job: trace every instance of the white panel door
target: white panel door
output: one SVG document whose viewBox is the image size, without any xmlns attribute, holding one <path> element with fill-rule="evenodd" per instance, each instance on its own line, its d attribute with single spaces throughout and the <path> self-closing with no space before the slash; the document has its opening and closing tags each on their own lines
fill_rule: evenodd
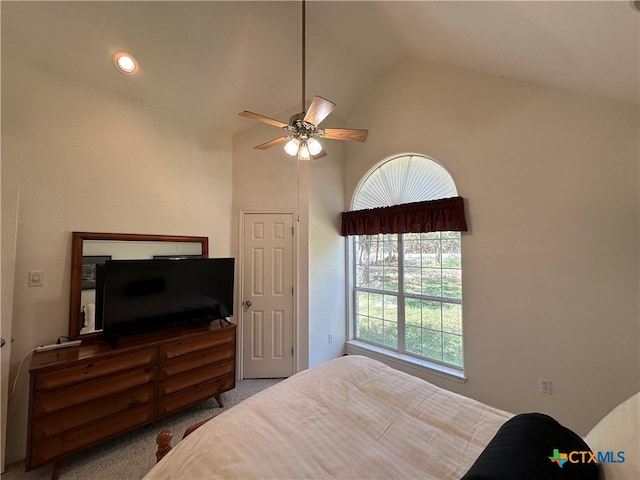
<svg viewBox="0 0 640 480">
<path fill-rule="evenodd" d="M 283 213 L 245 213 L 244 217 L 242 294 L 243 378 L 273 378 L 288 377 L 294 373 L 293 349 L 294 345 L 294 261 L 294 245 L 293 214 Z"/>
</svg>

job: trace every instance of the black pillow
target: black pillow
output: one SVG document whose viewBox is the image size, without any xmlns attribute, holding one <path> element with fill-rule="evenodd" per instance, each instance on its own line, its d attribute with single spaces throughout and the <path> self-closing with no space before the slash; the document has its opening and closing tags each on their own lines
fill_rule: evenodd
<svg viewBox="0 0 640 480">
<path fill-rule="evenodd" d="M 582 438 L 547 415 L 538 413 L 528 413 L 515 416 L 503 424 L 495 435 L 461 480 L 598 480 L 598 467 L 589 454 L 591 450 Z M 552 460 L 557 457 L 557 461 Z"/>
</svg>

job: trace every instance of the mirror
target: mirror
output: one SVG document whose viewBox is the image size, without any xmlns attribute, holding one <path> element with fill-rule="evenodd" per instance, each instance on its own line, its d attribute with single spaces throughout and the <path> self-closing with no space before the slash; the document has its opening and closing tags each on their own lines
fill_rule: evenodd
<svg viewBox="0 0 640 480">
<path fill-rule="evenodd" d="M 96 264 L 103 263 L 109 259 L 134 259 L 208 257 L 208 237 L 135 234 L 122 234 L 83 232 L 72 232 L 69 338 L 87 340 L 100 338 L 100 330 L 94 325 L 95 283 Z"/>
</svg>

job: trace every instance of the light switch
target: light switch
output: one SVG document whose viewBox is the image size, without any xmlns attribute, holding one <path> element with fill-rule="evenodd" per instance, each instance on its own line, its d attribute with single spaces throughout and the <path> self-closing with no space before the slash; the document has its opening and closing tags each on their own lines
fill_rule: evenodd
<svg viewBox="0 0 640 480">
<path fill-rule="evenodd" d="M 43 271 L 30 271 L 28 275 L 28 281 L 29 287 L 42 286 L 43 286 Z"/>
</svg>

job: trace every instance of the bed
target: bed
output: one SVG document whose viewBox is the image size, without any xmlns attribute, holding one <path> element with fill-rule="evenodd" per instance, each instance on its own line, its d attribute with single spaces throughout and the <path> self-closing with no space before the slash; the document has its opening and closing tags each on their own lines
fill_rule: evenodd
<svg viewBox="0 0 640 480">
<path fill-rule="evenodd" d="M 345 356 L 297 374 L 255 395 L 200 426 L 170 451 L 145 475 L 145 480 L 166 479 L 307 479 L 315 478 L 346 479 L 459 479 L 472 480 L 505 478 L 573 478 L 585 480 L 598 478 L 597 466 L 591 465 L 586 471 L 559 467 L 549 460 L 553 446 L 564 452 L 576 448 L 588 448 L 582 439 L 547 416 L 539 414 L 515 415 L 448 391 L 363 356 Z M 495 470 L 511 472 L 512 476 L 494 474 Z"/>
</svg>

